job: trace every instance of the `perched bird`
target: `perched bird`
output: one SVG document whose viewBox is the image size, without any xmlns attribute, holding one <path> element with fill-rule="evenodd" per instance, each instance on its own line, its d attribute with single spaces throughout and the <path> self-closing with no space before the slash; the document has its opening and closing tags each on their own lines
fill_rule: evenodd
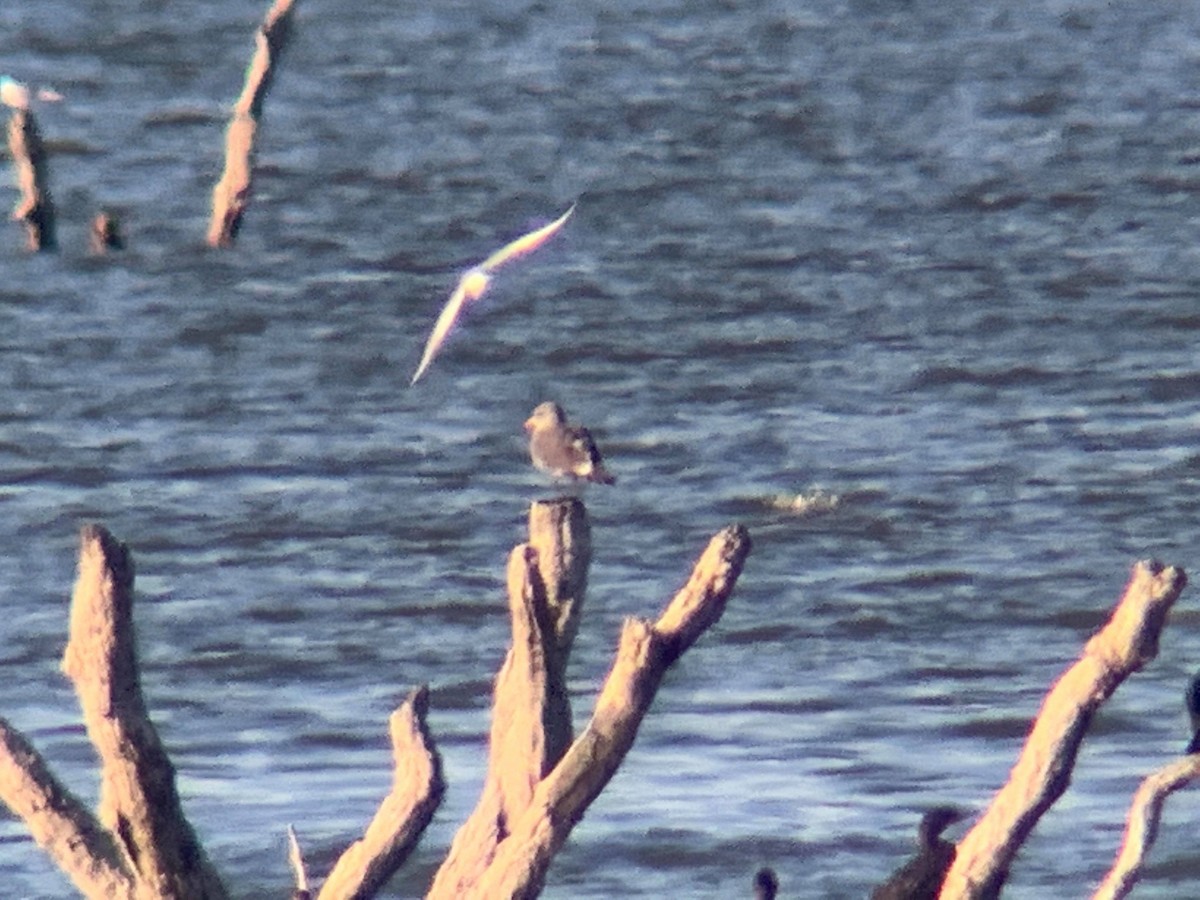
<svg viewBox="0 0 1200 900">
<path fill-rule="evenodd" d="M 0 103 L 18 110 L 29 110 L 30 94 L 28 88 L 8 75 L 0 75 Z"/>
<path fill-rule="evenodd" d="M 24 84 L 7 75 L 0 75 L 0 103 L 19 110 L 29 110 L 30 106 L 31 94 L 29 88 Z M 43 102 L 61 102 L 64 98 L 62 94 L 52 88 L 42 87 L 35 92 L 36 99 Z"/>
<path fill-rule="evenodd" d="M 1185 695 L 1185 703 L 1188 713 L 1193 734 L 1185 752 L 1189 754 L 1200 752 L 1200 671 L 1189 682 Z"/>
<path fill-rule="evenodd" d="M 768 867 L 762 867 L 755 875 L 753 880 L 755 900 L 775 900 L 778 888 L 778 880 L 773 870 Z"/>
<path fill-rule="evenodd" d="M 613 485 L 616 479 L 606 470 L 591 435 L 585 427 L 568 425 L 564 410 L 557 403 L 543 402 L 535 408 L 523 426 L 530 435 L 530 455 L 535 466 L 557 478 L 565 478 Z"/>
<path fill-rule="evenodd" d="M 937 900 L 943 881 L 955 858 L 956 845 L 939 837 L 946 827 L 964 818 L 965 813 L 949 805 L 931 808 L 923 817 L 918 830 L 919 851 L 917 855 L 894 873 L 890 878 L 871 893 L 871 900 Z"/>
<path fill-rule="evenodd" d="M 562 228 L 575 209 L 573 204 L 564 214 L 554 221 L 514 240 L 465 273 L 442 310 L 426 343 L 422 357 L 409 386 L 415 384 L 428 368 L 448 335 L 466 304 L 480 299 L 487 292 L 493 273 L 506 263 L 529 253 L 541 246 Z"/>
</svg>

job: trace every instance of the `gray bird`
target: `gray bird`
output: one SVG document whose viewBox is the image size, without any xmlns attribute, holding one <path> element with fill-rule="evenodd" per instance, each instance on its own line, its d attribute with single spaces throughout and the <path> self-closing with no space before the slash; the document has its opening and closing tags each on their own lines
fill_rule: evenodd
<svg viewBox="0 0 1200 900">
<path fill-rule="evenodd" d="M 616 479 L 606 470 L 590 433 L 582 426 L 568 424 L 564 410 L 555 402 L 543 402 L 536 407 L 523 425 L 530 436 L 530 453 L 534 466 L 555 477 L 613 485 Z"/>
</svg>

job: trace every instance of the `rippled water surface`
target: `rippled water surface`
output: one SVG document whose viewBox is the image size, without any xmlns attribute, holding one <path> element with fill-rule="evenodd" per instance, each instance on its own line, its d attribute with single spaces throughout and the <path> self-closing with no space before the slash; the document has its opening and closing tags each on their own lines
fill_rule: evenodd
<svg viewBox="0 0 1200 900">
<path fill-rule="evenodd" d="M 595 548 L 588 605 L 571 668 L 576 715 L 583 722 L 625 616 L 658 612 L 715 529 L 741 520 L 756 544 L 726 615 L 668 676 L 630 756 L 551 868 L 546 897 L 746 896 L 755 867 L 774 865 L 788 897 L 861 897 L 909 852 L 921 809 L 945 801 L 981 810 L 1008 772 L 1044 690 L 1103 621 L 1136 558 L 1196 564 L 1200 409 L 1200 7 L 1193 4 L 784 2 L 404 3 L 306 1 L 265 111 L 255 200 L 234 251 L 203 250 L 209 194 L 221 167 L 222 131 L 266 3 L 40 2 L 0 6 L 0 65 L 21 79 L 61 90 L 67 101 L 39 108 L 60 215 L 61 253 L 29 258 L 11 222 L 0 242 L 0 713 L 26 732 L 79 794 L 95 798 L 94 757 L 59 669 L 79 525 L 101 520 L 133 548 L 139 573 L 137 616 L 145 693 L 176 765 L 188 815 L 237 896 L 282 896 L 289 883 L 282 829 L 294 822 L 318 873 L 362 828 L 391 781 L 386 716 L 410 688 L 426 681 L 451 789 L 417 856 L 392 884 L 396 896 L 419 896 L 481 784 L 491 681 L 507 647 L 503 565 L 543 484 L 529 467 L 519 425 L 536 402 L 554 398 L 591 426 L 620 484 L 588 493 Z M 1186 745 L 1181 689 L 1200 662 L 1200 619 L 1189 589 L 1173 613 L 1156 660 L 1122 687 L 1094 722 L 1069 791 L 1041 823 L 1012 872 L 1013 897 L 1084 897 L 1110 864 L 1136 783 Z M 437 310 L 465 266 L 579 201 L 563 236 L 502 276 L 416 389 L 406 386 Z M 1194 799 L 1175 796 L 1139 897 L 1200 894 Z M 49 899 L 71 892 L 15 820 L 0 818 L 3 895 Z M 84 253 L 86 220 L 103 204 L 122 213 L 129 251 L 101 261 Z M 795 496 L 837 501 L 784 509 Z"/>
</svg>

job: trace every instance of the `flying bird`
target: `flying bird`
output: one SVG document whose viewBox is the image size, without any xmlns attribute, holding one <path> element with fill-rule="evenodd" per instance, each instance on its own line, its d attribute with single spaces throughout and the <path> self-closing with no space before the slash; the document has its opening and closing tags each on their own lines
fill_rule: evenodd
<svg viewBox="0 0 1200 900">
<path fill-rule="evenodd" d="M 605 468 L 598 450 L 588 430 L 581 426 L 568 424 L 565 412 L 557 403 L 543 402 L 534 409 L 523 425 L 530 436 L 530 453 L 533 464 L 554 477 L 613 485 L 616 479 Z"/>
<path fill-rule="evenodd" d="M 442 310 L 426 343 L 421 360 L 411 381 L 410 386 L 422 376 L 433 360 L 467 303 L 479 300 L 487 291 L 493 275 L 501 266 L 538 248 L 559 231 L 573 213 L 575 207 L 573 203 L 564 214 L 552 222 L 514 240 L 465 273 Z"/>
<path fill-rule="evenodd" d="M 941 890 L 942 884 L 956 856 L 956 845 L 941 838 L 941 832 L 950 825 L 964 818 L 966 813 L 954 807 L 940 806 L 931 809 L 923 816 L 918 831 L 918 840 L 920 847 L 918 854 L 893 874 L 886 882 L 871 893 L 871 900 L 936 900 Z"/>
</svg>

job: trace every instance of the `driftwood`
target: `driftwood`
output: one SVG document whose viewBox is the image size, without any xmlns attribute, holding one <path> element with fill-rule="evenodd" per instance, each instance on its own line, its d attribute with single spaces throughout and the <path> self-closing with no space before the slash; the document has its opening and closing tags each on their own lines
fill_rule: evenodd
<svg viewBox="0 0 1200 900">
<path fill-rule="evenodd" d="M 55 213 L 49 189 L 47 155 L 32 110 L 26 108 L 12 110 L 8 124 L 8 145 L 20 198 L 10 218 L 24 223 L 26 232 L 26 247 L 32 251 L 48 251 L 56 248 Z"/>
<path fill-rule="evenodd" d="M 688 581 L 657 621 L 627 621 L 615 663 L 597 701 L 591 723 L 573 743 L 565 671 L 585 592 L 591 538 L 585 508 L 577 499 L 536 502 L 530 512 L 530 541 L 512 551 L 507 575 L 514 644 L 496 681 L 490 770 L 480 807 L 464 826 L 429 896 L 536 897 L 551 859 L 623 760 L 667 668 L 721 615 L 751 546 L 743 528 L 728 527 L 713 538 Z M 34 837 L 86 897 L 221 899 L 229 895 L 183 814 L 173 768 L 149 718 L 140 689 L 132 613 L 134 572 L 129 551 L 100 526 L 84 527 L 63 669 L 76 687 L 89 737 L 100 756 L 102 779 L 98 812 L 93 814 L 64 788 L 25 738 L 0 718 L 0 799 L 25 821 Z M 440 762 L 426 725 L 428 690 L 420 687 L 390 717 L 395 764 L 393 787 L 363 835 L 339 857 L 317 895 L 322 900 L 375 897 L 411 852 L 445 793 Z M 297 898 L 312 895 L 293 832 L 289 835 Z"/>
<path fill-rule="evenodd" d="M 1188 785 L 1200 776 L 1200 754 L 1193 754 L 1173 761 L 1146 778 L 1135 793 L 1128 818 L 1123 843 L 1113 867 L 1093 896 L 1093 900 L 1121 900 L 1131 892 L 1139 879 L 1146 858 L 1155 841 L 1163 805 L 1170 794 Z"/>
<path fill-rule="evenodd" d="M 959 844 L 957 856 L 939 895 L 942 900 L 992 900 L 999 896 L 1016 853 L 1044 813 L 1067 788 L 1075 760 L 1093 714 L 1128 676 L 1157 656 L 1158 640 L 1167 614 L 1187 582 L 1183 570 L 1146 561 L 1136 565 L 1123 596 L 1105 627 L 1089 640 L 1080 659 L 1067 670 L 1049 692 L 1007 784 L 997 793 L 988 809 Z"/>
<path fill-rule="evenodd" d="M 243 90 L 234 106 L 226 134 L 224 171 L 213 191 L 212 210 L 207 237 L 208 246 L 227 247 L 233 245 L 251 196 L 255 143 L 265 97 L 274 77 L 275 69 L 289 37 L 295 0 L 275 0 L 256 34 L 256 48 L 247 72 Z"/>
</svg>

